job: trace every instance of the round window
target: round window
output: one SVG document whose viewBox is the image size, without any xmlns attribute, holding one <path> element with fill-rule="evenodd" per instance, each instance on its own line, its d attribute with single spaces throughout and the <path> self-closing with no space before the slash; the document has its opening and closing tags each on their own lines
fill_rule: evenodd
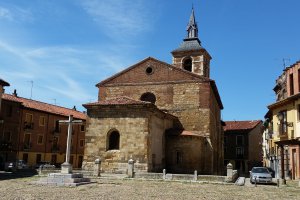
<svg viewBox="0 0 300 200">
<path fill-rule="evenodd" d="M 146 69 L 146 73 L 149 75 L 153 73 L 153 71 L 154 71 L 152 67 L 147 67 Z"/>
</svg>

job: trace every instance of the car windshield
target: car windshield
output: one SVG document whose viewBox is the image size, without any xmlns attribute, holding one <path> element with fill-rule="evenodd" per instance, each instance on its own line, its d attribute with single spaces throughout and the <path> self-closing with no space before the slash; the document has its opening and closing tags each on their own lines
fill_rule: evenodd
<svg viewBox="0 0 300 200">
<path fill-rule="evenodd" d="M 269 171 L 265 168 L 253 168 L 252 171 L 254 173 L 269 173 Z"/>
</svg>

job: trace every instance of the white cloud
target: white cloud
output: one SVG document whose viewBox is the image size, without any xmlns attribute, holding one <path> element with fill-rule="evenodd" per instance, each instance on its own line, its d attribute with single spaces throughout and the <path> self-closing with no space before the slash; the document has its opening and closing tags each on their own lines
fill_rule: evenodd
<svg viewBox="0 0 300 200">
<path fill-rule="evenodd" d="M 81 0 L 81 4 L 86 12 L 91 16 L 93 20 L 101 26 L 107 35 L 114 37 L 120 38 L 128 35 L 132 36 L 137 35 L 146 30 L 150 29 L 154 20 L 154 15 L 150 16 L 149 8 L 150 4 L 149 1 L 143 0 L 127 1 L 129 0 L 100 0 L 102 1 L 94 0 Z"/>
<path fill-rule="evenodd" d="M 22 21 L 20 22 L 29 21 L 33 21 L 33 16 L 30 10 L 15 6 L 10 6 L 9 8 L 7 7 L 0 7 L 0 18 L 11 21 Z"/>
<path fill-rule="evenodd" d="M 1 7 L 0 8 L 0 19 L 3 18 L 1 19 L 13 20 L 13 17 L 11 12 L 9 12 L 11 11 L 5 8 Z"/>
</svg>

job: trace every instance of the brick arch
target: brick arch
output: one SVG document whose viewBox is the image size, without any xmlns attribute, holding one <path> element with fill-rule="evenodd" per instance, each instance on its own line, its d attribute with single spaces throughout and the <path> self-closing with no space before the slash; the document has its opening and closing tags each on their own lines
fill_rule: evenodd
<svg viewBox="0 0 300 200">
<path fill-rule="evenodd" d="M 120 148 L 120 134 L 118 130 L 116 129 L 111 129 L 107 134 L 106 149 L 109 150 L 119 150 Z"/>
</svg>

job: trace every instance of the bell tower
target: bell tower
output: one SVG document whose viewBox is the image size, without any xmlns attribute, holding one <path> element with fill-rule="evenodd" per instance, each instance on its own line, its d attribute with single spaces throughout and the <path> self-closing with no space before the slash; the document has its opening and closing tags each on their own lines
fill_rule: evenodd
<svg viewBox="0 0 300 200">
<path fill-rule="evenodd" d="M 194 10 L 192 7 L 192 11 L 190 17 L 189 22 L 186 29 L 187 33 L 186 37 L 178 48 L 172 51 L 173 59 L 172 64 L 177 67 L 181 68 L 196 74 L 209 78 L 210 76 L 210 63 L 211 57 L 207 51 L 201 46 L 201 42 L 199 38 L 198 37 L 198 27 L 195 18 Z"/>
</svg>

